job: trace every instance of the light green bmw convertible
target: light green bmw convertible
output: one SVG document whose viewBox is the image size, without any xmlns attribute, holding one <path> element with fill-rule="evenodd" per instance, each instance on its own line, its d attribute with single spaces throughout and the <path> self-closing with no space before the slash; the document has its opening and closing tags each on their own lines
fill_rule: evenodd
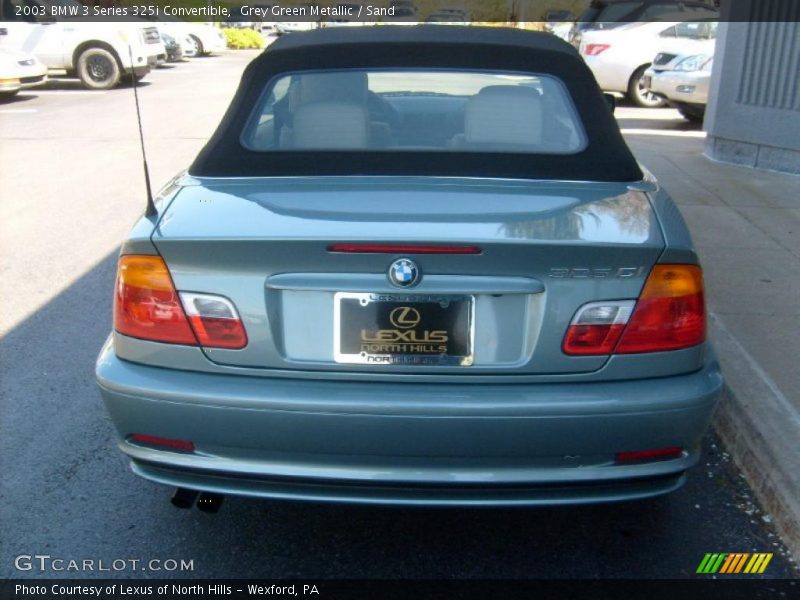
<svg viewBox="0 0 800 600">
<path fill-rule="evenodd" d="M 114 329 L 97 361 L 96 380 L 133 470 L 142 477 L 177 488 L 173 504 L 215 511 L 226 494 L 315 501 L 431 505 L 539 505 L 613 501 L 653 496 L 679 488 L 693 463 L 723 380 L 706 336 L 702 275 L 687 229 L 670 197 L 634 159 L 620 135 L 612 110 L 575 49 L 553 36 L 502 28 L 420 26 L 333 28 L 283 37 L 249 65 L 222 124 L 192 165 L 165 188 L 122 244 L 114 300 Z"/>
</svg>

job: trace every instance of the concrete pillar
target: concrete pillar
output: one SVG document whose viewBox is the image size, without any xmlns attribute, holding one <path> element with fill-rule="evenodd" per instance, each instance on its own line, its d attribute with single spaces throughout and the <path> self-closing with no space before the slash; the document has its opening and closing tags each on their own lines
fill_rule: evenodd
<svg viewBox="0 0 800 600">
<path fill-rule="evenodd" d="M 705 154 L 715 160 L 768 169 L 800 174 L 800 21 L 800 2 L 783 0 L 729 0 L 727 11 L 723 1 L 722 18 L 717 39 L 709 100 L 705 121 L 707 135 Z"/>
</svg>

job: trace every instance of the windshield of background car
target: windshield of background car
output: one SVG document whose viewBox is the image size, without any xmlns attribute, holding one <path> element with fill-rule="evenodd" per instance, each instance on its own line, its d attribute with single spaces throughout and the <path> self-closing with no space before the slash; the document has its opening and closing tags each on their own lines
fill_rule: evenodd
<svg viewBox="0 0 800 600">
<path fill-rule="evenodd" d="M 387 152 L 426 151 L 441 153 L 467 152 L 553 154 L 573 154 L 584 150 L 588 141 L 566 87 L 558 78 L 545 75 L 487 72 L 405 70 L 339 70 L 288 74 L 274 79 L 263 93 L 240 139 L 247 149 L 264 152 L 346 150 Z"/>
<path fill-rule="evenodd" d="M 699 22 L 690 22 L 680 23 L 671 28 L 668 32 L 661 33 L 662 37 L 673 37 L 704 40 L 715 39 L 717 30 L 717 22 L 705 21 Z"/>
</svg>

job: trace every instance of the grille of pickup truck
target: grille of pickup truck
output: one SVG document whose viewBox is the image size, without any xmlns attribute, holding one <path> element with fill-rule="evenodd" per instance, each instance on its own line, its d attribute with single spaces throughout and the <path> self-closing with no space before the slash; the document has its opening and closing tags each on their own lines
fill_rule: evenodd
<svg viewBox="0 0 800 600">
<path fill-rule="evenodd" d="M 153 27 L 149 27 L 144 29 L 144 33 L 143 34 L 145 43 L 149 44 L 160 43 L 160 36 L 157 28 Z"/>
</svg>

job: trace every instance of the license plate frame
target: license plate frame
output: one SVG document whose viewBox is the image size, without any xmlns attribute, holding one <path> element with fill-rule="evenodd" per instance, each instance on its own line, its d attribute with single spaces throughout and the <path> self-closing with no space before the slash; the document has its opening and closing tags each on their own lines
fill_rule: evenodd
<svg viewBox="0 0 800 600">
<path fill-rule="evenodd" d="M 371 293 L 349 292 L 336 292 L 334 296 L 333 350 L 335 362 L 345 364 L 378 365 L 448 366 L 468 367 L 474 363 L 474 326 L 475 296 L 467 294 Z M 351 326 L 368 324 L 354 334 Z M 403 351 L 395 352 L 385 351 L 390 346 L 394 348 L 403 347 Z M 438 318 L 445 320 L 431 328 Z M 442 346 L 446 346 L 446 352 L 440 352 Z M 425 352 L 413 352 L 422 348 Z"/>
</svg>

